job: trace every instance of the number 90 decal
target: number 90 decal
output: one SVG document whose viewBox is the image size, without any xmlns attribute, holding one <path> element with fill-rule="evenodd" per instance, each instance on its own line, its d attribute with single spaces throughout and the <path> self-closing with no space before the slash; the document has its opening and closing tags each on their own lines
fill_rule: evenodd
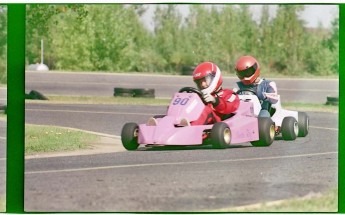
<svg viewBox="0 0 345 215">
<path fill-rule="evenodd" d="M 188 103 L 189 99 L 190 98 L 182 98 L 184 99 L 180 98 L 176 98 L 173 102 L 172 105 L 186 105 Z"/>
</svg>

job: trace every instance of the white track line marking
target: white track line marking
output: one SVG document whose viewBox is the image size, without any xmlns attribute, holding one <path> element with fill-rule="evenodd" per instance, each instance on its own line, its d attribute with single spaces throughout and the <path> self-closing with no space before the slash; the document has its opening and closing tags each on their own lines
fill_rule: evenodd
<svg viewBox="0 0 345 215">
<path fill-rule="evenodd" d="M 338 128 L 332 128 L 322 127 L 312 126 L 308 126 L 311 128 L 321 129 L 328 130 L 333 130 L 338 131 Z"/>
<path fill-rule="evenodd" d="M 36 171 L 29 171 L 24 173 L 28 175 L 31 174 L 39 174 L 52 173 L 71 172 L 90 171 L 95 170 L 114 169 L 123 168 L 144 167 L 160 166 L 173 165 L 199 164 L 210 163 L 223 163 L 230 162 L 251 161 L 263 160 L 282 159 L 291 158 L 306 157 L 323 155 L 338 154 L 338 152 L 325 152 L 323 153 L 306 154 L 294 155 L 281 156 L 263 157 L 252 158 L 234 159 L 227 160 L 207 161 L 185 162 L 160 163 L 137 164 L 129 165 L 118 165 L 108 166 L 98 167 L 84 168 L 66 169 L 58 170 Z"/>
</svg>

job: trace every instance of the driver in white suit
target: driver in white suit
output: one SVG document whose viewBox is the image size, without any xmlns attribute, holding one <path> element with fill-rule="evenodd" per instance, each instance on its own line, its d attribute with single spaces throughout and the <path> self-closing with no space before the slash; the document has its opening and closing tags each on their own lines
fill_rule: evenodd
<svg viewBox="0 0 345 215">
<path fill-rule="evenodd" d="M 250 90 L 255 92 L 259 99 L 262 107 L 258 117 L 270 117 L 269 108 L 270 110 L 271 105 L 277 103 L 279 99 L 279 97 L 277 93 L 277 89 L 275 81 L 270 81 L 260 77 L 260 66 L 257 60 L 254 57 L 246 55 L 248 56 L 241 56 L 236 63 L 235 71 L 236 69 L 236 74 L 240 80 L 237 85 L 240 90 Z M 238 90 L 238 89 L 234 89 L 234 91 Z"/>
</svg>

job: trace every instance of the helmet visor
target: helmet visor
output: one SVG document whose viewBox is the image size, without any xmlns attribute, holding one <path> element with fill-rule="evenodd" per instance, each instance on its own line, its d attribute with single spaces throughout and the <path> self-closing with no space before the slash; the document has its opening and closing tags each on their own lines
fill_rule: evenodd
<svg viewBox="0 0 345 215">
<path fill-rule="evenodd" d="M 240 71 L 236 69 L 236 75 L 241 79 L 245 78 L 246 77 L 251 77 L 253 74 L 254 76 L 254 74 L 257 69 L 257 63 L 254 64 L 254 65 L 244 70 L 242 70 Z"/>
<path fill-rule="evenodd" d="M 210 74 L 200 79 L 198 79 L 194 81 L 196 84 L 198 88 L 198 89 L 203 90 L 201 89 L 205 89 L 210 86 L 214 77 L 212 74 Z"/>
</svg>

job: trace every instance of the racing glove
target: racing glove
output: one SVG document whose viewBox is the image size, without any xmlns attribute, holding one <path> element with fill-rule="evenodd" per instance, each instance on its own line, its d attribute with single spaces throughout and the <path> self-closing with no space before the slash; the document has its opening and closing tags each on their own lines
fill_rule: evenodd
<svg viewBox="0 0 345 215">
<path fill-rule="evenodd" d="M 216 98 L 209 93 L 205 93 L 204 95 L 203 93 L 203 100 L 207 103 L 214 103 L 212 104 L 216 103 Z"/>
</svg>

